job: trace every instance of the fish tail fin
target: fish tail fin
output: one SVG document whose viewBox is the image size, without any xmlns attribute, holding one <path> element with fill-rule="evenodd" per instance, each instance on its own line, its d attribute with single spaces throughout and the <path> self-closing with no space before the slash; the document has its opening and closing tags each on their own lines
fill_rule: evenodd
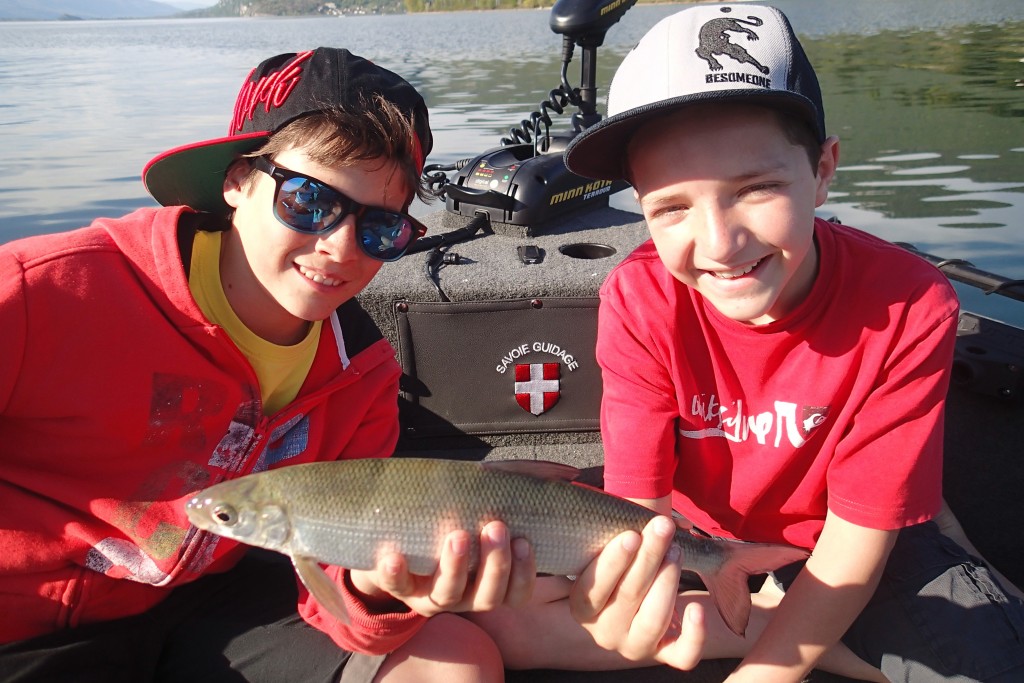
<svg viewBox="0 0 1024 683">
<path fill-rule="evenodd" d="M 342 595 L 338 588 L 315 559 L 307 557 L 293 557 L 292 561 L 297 574 L 304 585 L 324 608 L 344 624 L 350 625 L 351 621 Z"/>
<path fill-rule="evenodd" d="M 740 636 L 744 636 L 751 610 L 751 597 L 747 580 L 749 576 L 764 573 L 807 558 L 809 553 L 802 549 L 783 545 L 737 542 L 728 544 L 726 558 L 718 570 L 710 574 L 701 576 L 719 612 L 729 629 Z"/>
</svg>

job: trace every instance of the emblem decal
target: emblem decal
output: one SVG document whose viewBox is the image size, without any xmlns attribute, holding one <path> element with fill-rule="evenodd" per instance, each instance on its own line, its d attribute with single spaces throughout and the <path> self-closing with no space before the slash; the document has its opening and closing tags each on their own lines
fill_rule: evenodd
<svg viewBox="0 0 1024 683">
<path fill-rule="evenodd" d="M 560 363 L 556 362 L 549 363 L 515 364 L 515 397 L 517 402 L 524 410 L 538 416 L 550 409 L 557 403 L 560 397 Z"/>
</svg>

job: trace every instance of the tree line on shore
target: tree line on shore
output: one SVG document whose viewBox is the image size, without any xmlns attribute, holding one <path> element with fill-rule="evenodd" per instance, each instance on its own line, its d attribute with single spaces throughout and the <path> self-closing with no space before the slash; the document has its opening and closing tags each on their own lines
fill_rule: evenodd
<svg viewBox="0 0 1024 683">
<path fill-rule="evenodd" d="M 186 13 L 190 17 L 289 16 L 364 14 L 373 13 L 377 14 L 411 12 L 454 11 L 504 9 L 528 9 L 550 7 L 555 0 L 327 0 L 219 0 L 215 6 Z"/>
</svg>

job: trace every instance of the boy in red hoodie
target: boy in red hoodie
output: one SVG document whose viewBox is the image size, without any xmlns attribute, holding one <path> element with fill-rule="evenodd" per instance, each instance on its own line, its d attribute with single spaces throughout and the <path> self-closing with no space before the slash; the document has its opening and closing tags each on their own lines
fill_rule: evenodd
<svg viewBox="0 0 1024 683">
<path fill-rule="evenodd" d="M 223 680 L 239 675 L 250 681 L 498 680 L 503 666 L 492 641 L 473 624 L 449 613 L 522 602 L 533 588 L 532 552 L 524 541 L 510 542 L 503 524 L 491 524 L 481 533 L 482 565 L 474 580 L 467 576 L 467 533 L 450 534 L 435 577 L 411 576 L 400 555 L 384 555 L 374 571 L 329 570 L 347 604 L 352 624 L 339 623 L 299 584 L 289 566 L 188 525 L 183 505 L 197 490 L 225 479 L 309 461 L 389 456 L 397 442 L 397 366 L 393 350 L 354 298 L 386 262 L 398 259 L 426 229 L 407 213 L 432 141 L 425 104 L 414 88 L 396 75 L 342 49 L 322 48 L 270 58 L 253 69 L 240 91 L 227 137 L 174 149 L 149 162 L 143 182 L 164 208 L 145 209 L 65 234 L 26 238 L 0 247 L 0 558 L 0 677 L 4 680 L 146 681 Z"/>
</svg>

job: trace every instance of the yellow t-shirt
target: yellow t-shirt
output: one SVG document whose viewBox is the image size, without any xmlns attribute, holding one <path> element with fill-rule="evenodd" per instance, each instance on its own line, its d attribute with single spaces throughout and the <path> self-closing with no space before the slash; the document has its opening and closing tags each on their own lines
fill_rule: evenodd
<svg viewBox="0 0 1024 683">
<path fill-rule="evenodd" d="M 312 365 L 319 339 L 322 321 L 314 321 L 306 337 L 294 346 L 279 346 L 261 338 L 246 327 L 232 309 L 224 293 L 219 270 L 222 232 L 197 231 L 194 239 L 189 278 L 190 291 L 203 313 L 212 322 L 221 326 L 252 365 L 259 382 L 265 416 L 272 414 L 294 400 Z"/>
</svg>

